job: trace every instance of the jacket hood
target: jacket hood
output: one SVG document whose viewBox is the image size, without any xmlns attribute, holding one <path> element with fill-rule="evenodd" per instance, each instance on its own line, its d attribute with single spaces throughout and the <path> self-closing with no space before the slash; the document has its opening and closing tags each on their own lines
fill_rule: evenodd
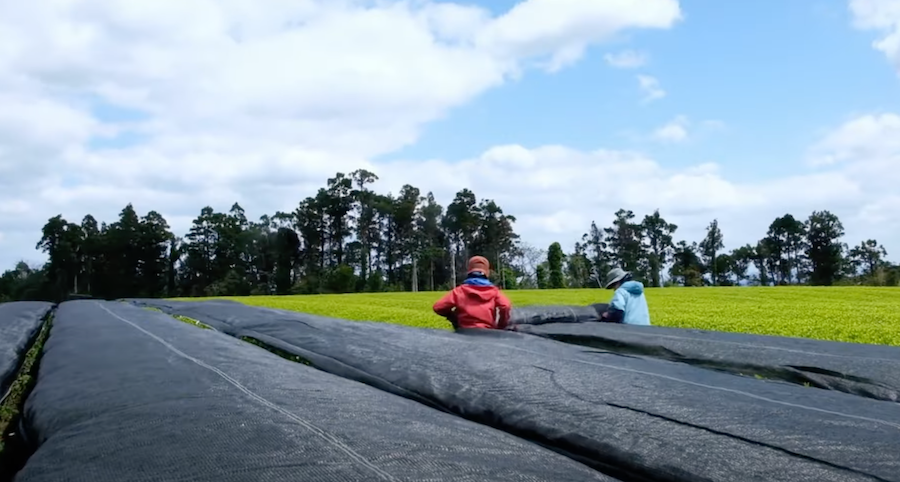
<svg viewBox="0 0 900 482">
<path fill-rule="evenodd" d="M 491 284 L 478 284 L 464 283 L 460 287 L 466 297 L 475 298 L 484 301 L 488 301 L 494 298 L 499 290 L 497 287 Z"/>
<path fill-rule="evenodd" d="M 644 292 L 644 288 L 643 284 L 637 281 L 632 281 L 625 282 L 621 285 L 621 289 L 625 289 L 629 293 L 633 295 L 639 295 Z"/>
</svg>

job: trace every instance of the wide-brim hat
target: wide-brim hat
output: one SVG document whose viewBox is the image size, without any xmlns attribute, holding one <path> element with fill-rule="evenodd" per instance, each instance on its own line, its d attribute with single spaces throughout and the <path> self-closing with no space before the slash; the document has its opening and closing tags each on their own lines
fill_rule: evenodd
<svg viewBox="0 0 900 482">
<path fill-rule="evenodd" d="M 604 288 L 609 289 L 612 285 L 628 276 L 631 273 L 619 268 L 614 268 L 608 272 L 605 279 Z"/>
</svg>

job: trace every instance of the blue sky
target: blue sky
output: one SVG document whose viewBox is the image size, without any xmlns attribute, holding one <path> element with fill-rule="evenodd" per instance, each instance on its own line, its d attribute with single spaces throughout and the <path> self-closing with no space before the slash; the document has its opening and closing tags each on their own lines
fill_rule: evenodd
<svg viewBox="0 0 900 482">
<path fill-rule="evenodd" d="M 875 237 L 896 260 L 900 244 L 900 46 L 900 13 L 895 0 L 761 0 L 749 1 L 649 0 L 428 2 L 254 2 L 204 3 L 169 0 L 118 2 L 79 0 L 80 10 L 53 4 L 14 4 L 0 16 L 0 45 L 18 46 L 0 59 L 0 252 L 0 265 L 44 259 L 33 247 L 47 218 L 60 214 L 74 222 L 89 213 L 110 223 L 128 202 L 140 212 L 161 211 L 177 234 L 183 234 L 204 205 L 225 211 L 239 201 L 251 217 L 291 210 L 336 173 L 366 168 L 380 175 L 375 190 L 396 192 L 407 182 L 435 195 L 445 206 L 462 187 L 496 201 L 518 220 L 515 227 L 524 241 L 541 249 L 558 240 L 567 251 L 593 221 L 606 226 L 619 208 L 631 209 L 640 217 L 657 209 L 679 227 L 676 239 L 699 240 L 712 219 L 720 221 L 727 250 L 760 239 L 774 218 L 788 212 L 805 219 L 813 210 L 829 209 L 842 217 L 849 245 Z M 649 59 L 636 68 L 620 68 L 605 59 L 631 51 Z M 665 95 L 647 102 L 638 76 L 654 77 Z M 555 70 L 545 69 L 546 59 L 583 49 L 585 53 Z M 810 158 L 838 161 L 812 167 Z M 242 31 L 240 44 L 232 40 L 235 29 Z"/>
<path fill-rule="evenodd" d="M 515 82 L 487 92 L 469 104 L 453 109 L 444 119 L 425 126 L 417 142 L 383 158 L 423 158 L 466 159 L 496 144 L 521 143 L 527 146 L 561 144 L 583 150 L 605 147 L 640 150 L 653 154 L 668 167 L 684 166 L 713 159 L 722 165 L 725 175 L 759 179 L 801 173 L 808 169 L 797 161 L 822 132 L 858 113 L 900 110 L 897 75 L 883 55 L 870 47 L 875 35 L 853 29 L 845 3 L 817 0 L 765 0 L 733 2 L 687 0 L 679 2 L 686 18 L 667 31 L 632 31 L 618 36 L 616 41 L 592 47 L 586 57 L 576 65 L 555 73 L 536 71 Z M 699 142 L 675 146 L 656 146 L 634 141 L 622 133 L 650 131 L 679 115 L 725 122 L 726 129 Z M 645 68 L 610 70 L 602 55 L 621 49 L 648 52 L 649 61 Z M 640 73 L 657 77 L 668 96 L 647 106 L 635 104 L 640 95 L 634 76 Z M 510 7 L 515 1 L 477 1 L 498 13 Z"/>
</svg>

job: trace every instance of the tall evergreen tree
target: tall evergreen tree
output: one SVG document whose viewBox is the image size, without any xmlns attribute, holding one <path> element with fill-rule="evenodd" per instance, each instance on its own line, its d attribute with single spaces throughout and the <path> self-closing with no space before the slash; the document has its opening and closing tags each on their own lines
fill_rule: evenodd
<svg viewBox="0 0 900 482">
<path fill-rule="evenodd" d="M 548 287 L 551 289 L 560 289 L 565 287 L 565 280 L 563 271 L 563 267 L 565 256 L 562 250 L 560 243 L 555 242 L 550 245 L 548 252 L 548 256 L 547 260 L 548 270 Z"/>
<path fill-rule="evenodd" d="M 711 283 L 716 286 L 718 279 L 718 266 L 716 261 L 718 251 L 724 247 L 724 237 L 718 225 L 718 221 L 715 218 L 708 226 L 706 230 L 706 235 L 699 245 L 701 254 L 709 272 L 711 273 Z"/>
<path fill-rule="evenodd" d="M 810 283 L 814 285 L 831 285 L 836 281 L 841 270 L 842 260 L 842 247 L 839 240 L 844 234 L 844 228 L 837 216 L 827 211 L 814 211 L 805 223 L 805 228 L 807 244 L 806 254 L 811 264 Z"/>
<path fill-rule="evenodd" d="M 657 287 L 661 287 L 661 273 L 663 268 L 669 261 L 674 253 L 674 247 L 673 236 L 678 227 L 675 224 L 669 223 L 661 216 L 658 209 L 651 215 L 646 215 L 641 224 L 642 232 L 645 242 L 652 286 Z"/>
</svg>

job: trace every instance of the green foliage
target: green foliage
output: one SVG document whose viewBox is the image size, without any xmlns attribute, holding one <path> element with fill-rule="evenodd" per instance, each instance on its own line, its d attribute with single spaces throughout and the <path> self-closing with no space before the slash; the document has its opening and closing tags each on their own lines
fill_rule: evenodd
<svg viewBox="0 0 900 482">
<path fill-rule="evenodd" d="M 326 283 L 326 288 L 329 292 L 336 293 L 350 293 L 354 291 L 357 283 L 357 279 L 352 267 L 345 264 L 341 264 L 329 271 Z"/>
<path fill-rule="evenodd" d="M 308 366 L 312 366 L 312 363 L 308 360 L 298 355 L 293 354 L 250 337 L 242 336 L 240 339 L 264 349 L 283 358 L 297 363 L 301 363 Z"/>
<path fill-rule="evenodd" d="M 747 287 L 712 287 L 699 290 L 684 288 L 648 288 L 646 294 L 654 325 L 865 343 L 886 344 L 900 346 L 900 297 L 897 288 L 841 287 Z M 436 292 L 396 293 L 310 296 L 229 298 L 249 305 L 284 309 L 344 319 L 386 322 L 429 328 L 450 329 L 449 322 L 432 312 L 431 306 L 442 293 Z M 582 305 L 608 301 L 611 292 L 594 289 L 574 290 L 522 290 L 506 292 L 515 306 L 542 304 L 565 304 Z"/>
<path fill-rule="evenodd" d="M 817 285 L 832 285 L 841 273 L 842 255 L 842 246 L 839 240 L 844 234 L 844 228 L 837 216 L 827 211 L 817 212 L 812 214 L 805 225 L 807 242 L 806 255 L 811 264 L 810 277 L 810 284 Z"/>
<path fill-rule="evenodd" d="M 153 211 L 141 218 L 130 203 L 120 212 L 118 221 L 108 225 L 87 214 L 80 225 L 56 216 L 47 221 L 37 247 L 48 254 L 48 263 L 40 269 L 19 266 L 0 276 L 0 300 L 33 299 L 63 300 L 74 292 L 105 298 L 183 296 L 241 296 L 250 295 L 340 293 L 359 291 L 397 291 L 440 288 L 460 282 L 467 258 L 478 253 L 488 258 L 496 270 L 499 286 L 515 288 L 524 270 L 514 264 L 519 252 L 518 237 L 513 228 L 516 220 L 491 199 L 478 199 L 470 189 L 460 190 L 445 212 L 431 192 L 424 196 L 416 186 L 404 185 L 398 194 L 379 194 L 369 189 L 378 176 L 363 169 L 348 174 L 338 173 L 313 195 L 302 200 L 294 211 L 263 216 L 256 222 L 249 220 L 238 203 L 224 213 L 205 206 L 182 239 L 174 235 L 161 215 Z"/>
<path fill-rule="evenodd" d="M 540 289 L 547 289 L 550 287 L 549 274 L 548 269 L 546 264 L 542 264 L 537 266 L 536 270 L 537 286 Z"/>
<path fill-rule="evenodd" d="M 888 263 L 885 260 L 887 253 L 884 247 L 879 245 L 875 239 L 869 239 L 862 242 L 857 246 L 848 251 L 845 268 L 849 268 L 849 273 L 852 274 L 860 271 L 870 278 L 874 278 L 878 277 L 879 271 L 886 274 L 889 269 Z M 895 284 L 888 283 L 890 286 Z"/>
<path fill-rule="evenodd" d="M 36 373 L 40 357 L 43 351 L 44 344 L 49 335 L 53 320 L 51 314 L 44 323 L 31 347 L 26 353 L 24 360 L 7 394 L 0 394 L 5 397 L 0 402 L 0 478 L 11 474 L 5 474 L 3 469 L 10 463 L 6 460 L 9 454 L 6 450 L 12 439 L 19 436 L 13 426 L 22 411 L 26 398 L 34 386 Z"/>
<path fill-rule="evenodd" d="M 785 214 L 783 217 L 777 218 L 771 223 L 766 236 L 761 242 L 767 255 L 764 260 L 769 272 L 774 276 L 777 284 L 788 284 L 792 282 L 799 282 L 803 276 L 801 269 L 804 263 L 802 256 L 806 233 L 804 224 L 799 220 L 795 219 L 791 214 Z"/>
<path fill-rule="evenodd" d="M 53 294 L 50 290 L 50 284 L 47 275 L 46 269 L 36 269 L 31 267 L 22 260 L 16 264 L 15 268 L 6 271 L 0 277 L 0 302 L 18 300 L 29 301 L 49 299 L 53 298 Z"/>
<path fill-rule="evenodd" d="M 699 249 L 696 242 L 689 246 L 686 241 L 680 241 L 675 248 L 673 258 L 674 259 L 670 274 L 676 282 L 683 286 L 700 286 L 704 283 L 702 276 L 706 273 L 706 267 L 702 262 L 698 253 Z"/>
<path fill-rule="evenodd" d="M 888 263 L 885 249 L 872 238 L 851 249 L 840 241 L 845 232 L 838 217 L 827 211 L 816 211 L 804 222 L 787 213 L 773 221 L 762 239 L 723 253 L 724 237 L 717 220 L 712 221 L 701 241 L 674 240 L 678 226 L 665 220 L 658 209 L 640 219 L 632 210 L 616 210 L 611 226 L 601 228 L 595 221 L 568 253 L 564 243 L 554 242 L 548 250 L 540 250 L 521 240 L 513 227 L 516 220 L 491 199 L 478 199 L 470 189 L 460 189 L 446 209 L 413 185 L 403 185 L 398 194 L 379 194 L 370 188 L 379 178 L 367 170 L 339 173 L 291 211 L 262 216 L 252 222 L 238 203 L 224 213 L 205 206 L 182 238 L 174 235 L 162 215 L 151 210 L 142 218 L 129 203 L 112 224 L 101 223 L 88 214 L 77 224 L 55 215 L 44 226 L 37 247 L 47 253 L 47 264 L 35 268 L 22 263 L 0 275 L 0 300 L 63 300 L 75 293 L 102 298 L 195 296 L 228 296 L 388 292 L 448 289 L 464 279 L 466 262 L 471 255 L 484 255 L 492 265 L 492 281 L 504 289 L 592 288 L 611 267 L 623 267 L 649 287 L 667 286 L 832 284 L 882 286 L 900 286 L 900 265 Z"/>
<path fill-rule="evenodd" d="M 701 241 L 699 245 L 703 259 L 711 272 L 711 280 L 713 285 L 719 284 L 719 273 L 723 270 L 729 270 L 730 259 L 720 266 L 717 262 L 717 254 L 724 246 L 724 237 L 718 225 L 718 221 L 714 219 L 707 228 L 707 233 L 705 238 Z"/>
<path fill-rule="evenodd" d="M 185 323 L 193 325 L 198 327 L 202 329 L 211 329 L 211 327 L 195 319 L 180 315 L 174 315 L 173 317 Z"/>
<path fill-rule="evenodd" d="M 661 269 L 667 264 L 674 253 L 673 234 L 677 229 L 677 225 L 667 222 L 660 214 L 658 209 L 651 215 L 646 215 L 641 224 L 641 229 L 646 242 L 648 267 L 650 271 L 650 286 L 657 287 L 661 287 Z"/>
<path fill-rule="evenodd" d="M 648 268 L 646 253 L 643 243 L 645 231 L 643 226 L 639 223 L 634 223 L 635 215 L 631 210 L 620 209 L 616 212 L 612 227 L 604 229 L 608 250 L 605 257 L 609 260 L 609 267 L 617 266 L 633 273 L 637 279 L 646 280 Z"/>
<path fill-rule="evenodd" d="M 560 289 L 565 287 L 564 280 L 563 269 L 564 255 L 561 246 L 558 242 L 554 242 L 549 247 L 547 260 L 548 266 L 549 284 L 549 288 L 554 289 Z"/>
<path fill-rule="evenodd" d="M 181 315 L 170 315 L 178 320 L 183 322 L 189 324 L 199 327 L 203 329 L 212 329 L 211 327 L 197 320 Z M 144 307 L 145 310 L 158 312 L 163 313 L 163 310 L 153 307 Z"/>
</svg>

